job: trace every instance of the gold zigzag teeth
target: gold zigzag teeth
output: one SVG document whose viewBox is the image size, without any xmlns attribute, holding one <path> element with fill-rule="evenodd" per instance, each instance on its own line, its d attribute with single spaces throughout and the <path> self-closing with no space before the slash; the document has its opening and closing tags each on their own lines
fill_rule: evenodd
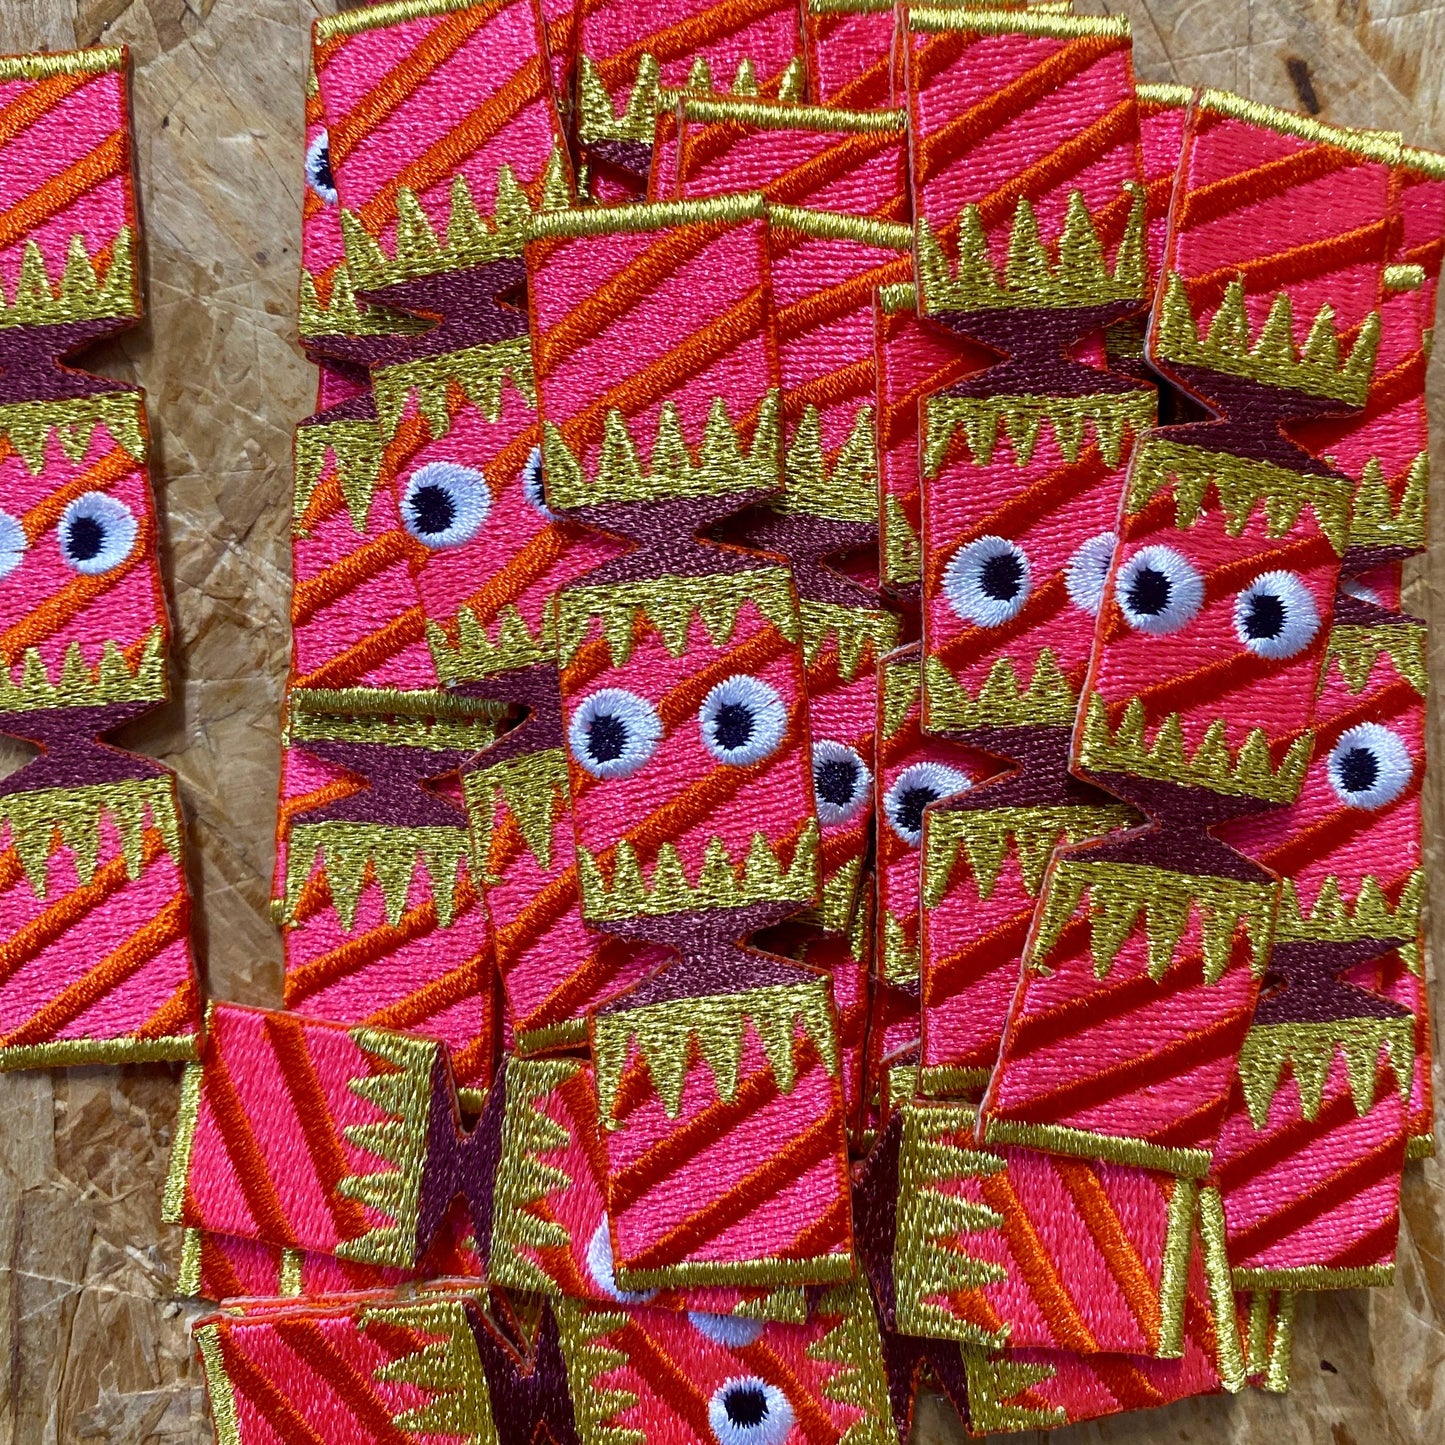
<svg viewBox="0 0 1445 1445">
<path fill-rule="evenodd" d="M 783 496 L 773 505 L 781 513 L 810 515 L 837 521 L 878 525 L 878 475 L 874 409 L 871 405 L 860 406 L 851 432 L 830 462 L 823 449 L 820 415 L 815 405 L 809 404 L 796 425 L 784 462 Z"/>
<path fill-rule="evenodd" d="M 1272 760 L 1267 732 L 1261 728 L 1252 729 L 1236 753 L 1230 753 L 1225 719 L 1216 717 L 1209 725 L 1192 757 L 1187 754 L 1180 714 L 1172 712 L 1158 728 L 1151 743 L 1146 743 L 1146 717 L 1143 703 L 1135 696 L 1126 704 L 1117 730 L 1109 728 L 1107 704 L 1096 692 L 1086 706 L 1080 760 L 1090 773 L 1116 772 L 1173 783 L 1183 787 L 1201 787 L 1225 795 L 1257 798 L 1284 806 L 1297 797 L 1312 755 L 1313 733 L 1304 733 L 1293 741 L 1278 766 Z"/>
<path fill-rule="evenodd" d="M 896 496 L 888 494 L 883 497 L 882 516 L 883 556 L 886 582 L 895 587 L 906 587 L 920 583 L 922 576 L 922 552 L 920 540 Z"/>
<path fill-rule="evenodd" d="M 504 803 L 531 853 L 545 872 L 551 870 L 554 833 L 557 819 L 568 806 L 568 774 L 566 754 L 559 747 L 521 755 L 464 774 L 464 795 L 471 824 L 473 859 L 478 872 L 486 869 L 498 798 Z"/>
<path fill-rule="evenodd" d="M 827 1333 L 807 1346 L 804 1353 L 809 1359 L 837 1365 L 821 1388 L 824 1397 L 859 1412 L 859 1417 L 844 1432 L 837 1445 L 890 1445 L 889 1431 L 893 1429 L 887 1382 L 872 1300 L 864 1283 L 854 1282 L 830 1288 L 817 1303 L 816 1318 L 826 1319 L 836 1314 L 837 1322 Z"/>
<path fill-rule="evenodd" d="M 670 399 L 661 406 L 650 463 L 644 468 L 626 419 L 615 407 L 606 413 L 601 447 L 592 478 L 553 423 L 544 421 L 542 447 L 549 499 L 559 511 L 592 505 L 777 492 L 781 484 L 780 433 L 780 394 L 771 388 L 759 408 L 750 448 L 745 448 L 722 397 L 712 400 L 696 462 L 684 434 L 676 405 Z"/>
<path fill-rule="evenodd" d="M 48 861 L 58 847 L 70 849 L 79 883 L 88 887 L 95 875 L 102 838 L 102 823 L 108 819 L 118 834 L 127 877 L 137 879 L 143 871 L 144 835 L 148 827 L 157 830 L 166 853 L 177 863 L 181 857 L 180 820 L 173 778 L 167 776 L 0 795 L 0 841 L 14 848 L 36 898 L 46 898 Z"/>
<path fill-rule="evenodd" d="M 1048 975 L 1048 956 L 1087 893 L 1095 975 L 1106 979 L 1119 953 L 1142 916 L 1150 977 L 1159 981 L 1173 963 L 1191 917 L 1198 917 L 1205 983 L 1216 983 L 1228 967 L 1239 928 L 1247 930 L 1253 971 L 1263 974 L 1271 946 L 1276 900 L 1276 886 L 1206 875 L 1188 875 L 1153 866 L 1063 859 L 1056 866 L 1040 910 L 1029 952 L 1028 967 Z"/>
<path fill-rule="evenodd" d="M 599 1104 L 604 1127 L 615 1127 L 613 1116 L 622 1074 L 634 1046 L 646 1062 L 654 1088 L 670 1118 L 680 1113 L 685 1078 L 696 1049 L 711 1070 L 719 1099 L 729 1101 L 736 1097 L 746 1026 L 751 1023 L 782 1093 L 791 1094 L 797 1078 L 795 1051 L 799 1029 L 814 1042 L 829 1074 L 837 1076 L 838 1050 L 830 993 L 825 979 L 817 978 L 804 983 L 766 986 L 733 993 L 691 997 L 595 1015 L 593 1023 L 593 1044 Z"/>
<path fill-rule="evenodd" d="M 1388 658 L 1401 678 L 1407 682 L 1423 697 L 1428 687 L 1428 635 L 1424 624 L 1400 621 L 1376 626 L 1356 626 L 1336 623 L 1331 630 L 1327 644 L 1325 665 L 1321 675 L 1321 689 L 1327 679 L 1331 664 L 1337 666 L 1352 695 L 1364 690 L 1381 659 Z"/>
<path fill-rule="evenodd" d="M 427 1153 L 433 1076 L 439 1046 L 427 1040 L 364 1027 L 351 1031 L 351 1037 L 365 1053 L 386 1066 L 385 1070 L 349 1081 L 350 1092 L 376 1107 L 386 1117 L 378 1122 L 347 1126 L 343 1132 L 350 1143 L 384 1161 L 383 1167 L 372 1171 L 347 1173 L 338 1183 L 336 1192 L 381 1213 L 390 1222 L 374 1226 L 358 1238 L 341 1242 L 336 1253 L 341 1257 L 375 1265 L 405 1267 L 414 1262 L 423 1168 Z"/>
<path fill-rule="evenodd" d="M 960 810 L 929 813 L 925 820 L 923 891 L 924 906 L 935 908 L 942 901 L 961 853 L 967 856 L 980 899 L 990 899 L 1010 851 L 1016 857 L 1027 893 L 1037 898 L 1048 864 L 1059 844 L 1081 842 L 1129 825 L 1138 816 L 1126 806 L 1058 806 Z"/>
<path fill-rule="evenodd" d="M 917 927 L 915 922 L 912 937 L 902 921 L 889 910 L 883 909 L 883 934 L 879 960 L 880 973 L 889 982 L 903 984 L 915 983 L 920 977 L 921 959 L 919 944 L 916 940 Z"/>
<path fill-rule="evenodd" d="M 1268 537 L 1281 537 L 1293 531 L 1305 506 L 1309 506 L 1336 553 L 1342 555 L 1351 536 L 1351 492 L 1349 479 L 1341 474 L 1321 475 L 1299 473 L 1268 463 L 1186 445 L 1153 435 L 1142 444 L 1129 474 L 1127 511 L 1139 513 L 1162 490 L 1172 487 L 1176 527 L 1190 529 L 1206 515 L 1206 495 L 1213 485 L 1231 535 L 1239 536 L 1262 503 Z"/>
<path fill-rule="evenodd" d="M 628 1360 L 627 1352 L 608 1342 L 610 1336 L 627 1325 L 631 1317 L 625 1312 L 602 1311 L 594 1305 L 563 1298 L 554 1304 L 570 1391 L 576 1412 L 579 1437 L 590 1445 L 648 1445 L 645 1431 L 616 1423 L 620 1416 L 636 1407 L 639 1397 L 634 1391 L 619 1389 L 607 1383 Z"/>
<path fill-rule="evenodd" d="M 869 607 L 851 607 L 805 600 L 799 602 L 799 615 L 805 667 L 811 669 L 825 652 L 833 651 L 841 679 L 848 684 L 856 679 L 869 657 L 875 662 L 897 645 L 901 622 L 896 614 Z"/>
<path fill-rule="evenodd" d="M 1035 1388 L 1054 1379 L 1058 1371 L 1055 1364 L 1021 1362 L 1004 1354 L 993 1355 L 978 1347 L 964 1346 L 961 1351 L 964 1362 L 971 1424 L 980 1433 L 1008 1433 L 1049 1429 L 1069 1422 L 1065 1406 L 1036 1406 L 1022 1403 Z"/>
<path fill-rule="evenodd" d="M 60 707 L 91 707 L 133 702 L 163 702 L 168 694 L 165 629 L 157 625 L 146 634 L 133 665 L 114 639 L 106 639 L 102 645 L 100 660 L 94 669 L 85 662 L 80 643 L 73 640 L 64 652 L 58 675 L 54 678 L 37 648 L 27 648 L 21 659 L 17 676 L 12 668 L 0 668 L 0 711 L 13 712 L 43 710 Z"/>
<path fill-rule="evenodd" d="M 537 401 L 529 337 L 523 336 L 377 369 L 372 373 L 380 433 L 384 441 L 391 441 L 413 395 L 434 441 L 449 434 L 453 420 L 448 398 L 452 385 L 458 386 L 491 424 L 500 417 L 504 389 L 509 380 L 528 409 L 536 411 Z"/>
<path fill-rule="evenodd" d="M 1422 450 L 1411 464 L 1406 474 L 1406 483 L 1397 505 L 1378 458 L 1371 458 L 1363 469 L 1353 502 L 1349 540 L 1352 547 L 1397 547 L 1422 551 L 1428 542 L 1428 497 L 1430 478 L 1429 453 Z"/>
<path fill-rule="evenodd" d="M 512 604 L 504 604 L 498 614 L 494 639 L 479 621 L 471 607 L 462 606 L 457 613 L 455 642 L 436 622 L 427 622 L 428 645 L 441 682 L 447 685 L 479 680 L 500 672 L 555 661 L 556 601 L 550 597 L 544 603 L 537 627 L 533 630 Z"/>
<path fill-rule="evenodd" d="M 799 609 L 789 569 L 768 567 L 738 573 L 712 573 L 696 577 L 673 575 L 628 582 L 568 588 L 560 597 L 557 624 L 557 654 L 561 666 L 566 667 L 599 623 L 598 634 L 606 641 L 614 667 L 623 665 L 631 658 L 641 620 L 654 628 L 672 657 L 680 657 L 688 648 L 692 623 L 699 620 L 715 648 L 730 645 L 744 605 L 749 603 L 792 644 L 800 637 Z"/>
<path fill-rule="evenodd" d="M 138 464 L 144 466 L 148 457 L 148 440 L 142 394 L 134 391 L 120 391 L 58 400 L 14 402 L 0 405 L 0 436 L 21 456 L 32 476 L 44 471 L 48 446 L 53 437 L 69 462 L 81 463 L 89 449 L 96 429 L 103 426 L 113 442 Z"/>
<path fill-rule="evenodd" d="M 1058 664 L 1052 648 L 1040 649 L 1027 688 L 1021 689 L 1013 658 L 997 658 L 977 695 L 970 695 L 937 656 L 929 656 L 923 664 L 927 722 L 930 729 L 949 732 L 983 727 L 1014 726 L 1072 726 L 1077 712 L 1078 695 Z"/>
<path fill-rule="evenodd" d="M 475 267 L 519 255 L 528 238 L 535 210 L 509 165 L 499 166 L 492 214 L 483 216 L 465 177 L 457 174 L 452 183 L 445 241 L 438 235 L 415 193 L 404 186 L 397 191 L 397 221 L 394 254 L 389 257 L 358 216 L 344 207 L 340 212 L 348 268 L 353 282 L 363 290 L 378 289 L 397 282 Z M 560 149 L 554 149 L 542 177 L 540 212 L 566 210 L 573 201 L 565 160 Z"/>
<path fill-rule="evenodd" d="M 297 537 L 306 535 L 302 524 L 308 507 L 324 475 L 328 461 L 334 465 L 336 478 L 356 533 L 365 533 L 368 518 L 380 479 L 383 456 L 382 441 L 374 420 L 350 419 L 298 427 L 294 438 L 294 471 L 293 532 Z"/>
<path fill-rule="evenodd" d="M 1342 360 L 1340 335 L 1331 305 L 1323 305 L 1314 317 L 1303 350 L 1296 348 L 1293 303 L 1287 292 L 1277 292 L 1258 336 L 1252 336 L 1242 278 L 1229 283 L 1219 308 L 1202 338 L 1183 277 L 1171 272 L 1155 326 L 1152 354 L 1160 359 L 1182 365 L 1196 366 L 1358 406 L 1365 403 L 1381 331 L 1378 311 L 1365 319 L 1348 357 Z"/>
<path fill-rule="evenodd" d="M 1044 243 L 1033 207 L 1027 197 L 1019 198 L 1014 215 L 1001 279 L 976 204 L 968 204 L 958 217 L 956 267 L 952 265 L 935 231 L 925 218 L 916 222 L 916 249 L 920 310 L 925 314 L 1019 308 L 1081 308 L 1144 299 L 1146 282 L 1144 190 L 1131 182 L 1126 188 L 1133 193 L 1132 209 L 1111 271 L 1093 220 L 1080 190 L 1070 192 L 1064 226 L 1055 247 Z"/>
<path fill-rule="evenodd" d="M 1352 902 L 1346 900 L 1337 875 L 1331 874 L 1322 881 L 1308 915 L 1302 911 L 1295 880 L 1287 878 L 1283 882 L 1275 934 L 1276 943 L 1307 941 L 1350 942 L 1365 940 L 1416 940 L 1420 932 L 1425 879 L 1423 868 L 1413 870 L 1393 905 L 1375 877 L 1365 875 Z"/>
<path fill-rule="evenodd" d="M 1288 1062 L 1299 1089 L 1301 1112 L 1306 1120 L 1316 1119 L 1336 1050 L 1344 1057 L 1352 1096 L 1359 1117 L 1368 1113 L 1375 1102 L 1377 1069 L 1382 1051 L 1395 1075 L 1402 1098 L 1409 1098 L 1415 1066 L 1415 1020 L 1411 1014 L 1387 1018 L 1365 1018 L 1259 1025 L 1251 1029 L 1240 1053 L 1239 1074 L 1247 1107 L 1256 1130 L 1264 1128 L 1272 1102 L 1281 1087 L 1284 1064 Z"/>
<path fill-rule="evenodd" d="M 13 297 L 7 299 L 0 285 L 0 328 L 53 325 L 100 319 L 139 317 L 140 305 L 135 276 L 132 229 L 126 224 L 117 232 L 103 282 L 81 234 L 75 232 L 69 239 L 65 264 L 58 286 L 52 284 L 43 253 L 33 237 L 25 241 Z"/>
<path fill-rule="evenodd" d="M 319 858 L 323 864 L 333 906 L 344 927 L 351 930 L 367 879 L 374 879 L 383 895 L 388 922 L 395 927 L 406 912 L 409 892 L 418 867 L 425 873 L 440 926 L 449 927 L 454 919 L 459 865 L 469 854 L 469 836 L 466 827 L 406 826 L 333 820 L 294 826 L 287 849 L 285 923 L 296 927 L 301 893 Z"/>
<path fill-rule="evenodd" d="M 650 878 L 645 876 L 632 844 L 624 838 L 615 847 L 610 879 L 595 855 L 579 844 L 577 858 L 584 911 L 589 921 L 604 922 L 642 916 L 663 916 L 683 912 L 742 907 L 769 901 L 796 903 L 800 908 L 817 902 L 819 830 L 816 820 L 810 820 L 798 837 L 791 866 L 784 867 L 776 846 L 761 831 L 754 834 L 740 870 L 724 842 L 715 837 L 708 841 L 695 884 L 689 880 L 675 845 L 669 841 L 660 846 Z"/>
<path fill-rule="evenodd" d="M 892 739 L 906 722 L 910 713 L 920 705 L 922 690 L 922 668 L 917 653 L 883 660 L 880 664 L 882 695 L 882 719 L 885 736 Z"/>
<path fill-rule="evenodd" d="M 298 328 L 302 338 L 334 336 L 401 336 L 415 334 L 426 329 L 426 322 L 375 304 L 363 304 L 357 296 L 355 284 L 345 263 L 338 263 L 333 272 L 328 300 L 322 303 L 314 276 L 303 270 L 299 289 Z"/>
<path fill-rule="evenodd" d="M 1149 391 L 1125 391 L 1073 397 L 1017 396 L 968 397 L 934 396 L 926 404 L 925 476 L 931 479 L 939 475 L 958 430 L 963 428 L 970 454 L 977 464 L 988 465 L 993 461 L 1001 431 L 1007 437 L 1015 464 L 1022 467 L 1032 461 L 1043 427 L 1049 427 L 1066 462 L 1076 463 L 1090 431 L 1107 466 L 1118 467 L 1126 436 L 1135 435 L 1154 425 L 1157 419 L 1157 395 Z"/>
</svg>

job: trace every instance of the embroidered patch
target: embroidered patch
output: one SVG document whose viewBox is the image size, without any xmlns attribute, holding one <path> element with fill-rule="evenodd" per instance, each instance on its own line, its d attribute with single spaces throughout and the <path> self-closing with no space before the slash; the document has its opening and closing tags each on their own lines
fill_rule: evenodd
<svg viewBox="0 0 1445 1445">
<path fill-rule="evenodd" d="M 132 326 L 141 315 L 137 260 L 140 241 L 133 189 L 126 52 L 119 48 L 0 59 L 0 207 L 9 221 L 0 234 L 0 731 L 39 753 L 0 783 L 0 1068 L 193 1058 L 200 1018 L 189 932 L 190 904 L 182 857 L 182 824 L 175 780 L 163 766 L 105 742 L 106 734 L 166 701 L 169 626 L 156 549 L 156 515 L 147 471 L 149 436 L 142 393 L 64 364 L 74 352 Z"/>
</svg>

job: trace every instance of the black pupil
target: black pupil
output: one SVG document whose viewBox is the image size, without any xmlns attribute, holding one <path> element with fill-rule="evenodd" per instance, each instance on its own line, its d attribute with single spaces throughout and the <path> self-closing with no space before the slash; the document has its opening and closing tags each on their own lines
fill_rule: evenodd
<svg viewBox="0 0 1445 1445">
<path fill-rule="evenodd" d="M 435 484 L 419 486 L 412 494 L 411 503 L 413 515 L 417 529 L 425 534 L 439 534 L 449 529 L 454 522 L 456 511 L 455 502 L 445 489 Z"/>
<path fill-rule="evenodd" d="M 1146 567 L 1138 570 L 1129 584 L 1128 593 L 1129 606 L 1135 614 L 1143 616 L 1158 616 L 1169 605 L 1172 588 L 1170 580 L 1163 572 L 1153 568 Z"/>
<path fill-rule="evenodd" d="M 757 1386 L 742 1386 L 729 1391 L 723 1404 L 730 1423 L 741 1427 L 757 1427 L 769 1416 L 765 1392 Z"/>
<path fill-rule="evenodd" d="M 593 718 L 588 733 L 588 748 L 594 760 L 603 763 L 613 761 L 622 756 L 627 740 L 627 727 L 623 718 L 614 714 L 602 714 Z"/>
<path fill-rule="evenodd" d="M 929 786 L 914 786 L 903 791 L 898 798 L 896 808 L 899 825 L 902 831 L 915 834 L 921 830 L 924 810 L 927 805 L 937 800 L 939 793 Z"/>
<path fill-rule="evenodd" d="M 858 767 L 853 760 L 844 758 L 827 760 L 816 764 L 814 770 L 815 789 L 822 800 L 837 807 L 844 807 L 852 801 L 857 783 Z"/>
<path fill-rule="evenodd" d="M 1339 773 L 1343 787 L 1347 792 L 1356 793 L 1368 791 L 1375 785 L 1379 774 L 1379 764 L 1377 758 L 1368 748 L 1356 746 L 1349 749 L 1339 761 Z"/>
<path fill-rule="evenodd" d="M 988 597 L 1005 602 L 1012 601 L 1018 594 L 1022 583 L 1023 567 L 1019 558 L 1011 552 L 1005 552 L 989 557 L 980 568 L 979 581 L 980 588 Z"/>
<path fill-rule="evenodd" d="M 332 191 L 336 188 L 330 160 L 329 144 L 323 144 L 316 153 L 313 165 L 313 174 L 315 183 L 318 189 L 324 191 Z"/>
<path fill-rule="evenodd" d="M 105 538 L 105 529 L 99 521 L 92 517 L 83 516 L 72 519 L 68 531 L 67 544 L 71 557 L 78 561 L 87 561 L 96 557 L 101 551 Z"/>
<path fill-rule="evenodd" d="M 725 751 L 734 751 L 745 747 L 753 731 L 754 722 L 750 710 L 742 703 L 725 703 L 717 711 L 714 724 L 714 731 L 717 742 Z"/>
<path fill-rule="evenodd" d="M 1256 593 L 1250 597 L 1245 624 L 1245 632 L 1250 639 L 1267 640 L 1279 637 L 1283 630 L 1286 616 L 1284 603 L 1278 596 L 1270 593 Z"/>
</svg>

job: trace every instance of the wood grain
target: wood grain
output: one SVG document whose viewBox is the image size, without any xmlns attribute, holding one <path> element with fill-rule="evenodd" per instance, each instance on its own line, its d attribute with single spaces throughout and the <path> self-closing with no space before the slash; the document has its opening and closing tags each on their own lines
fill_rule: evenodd
<svg viewBox="0 0 1445 1445">
<path fill-rule="evenodd" d="M 313 378 L 294 341 L 301 156 L 301 76 L 308 24 L 331 4 L 285 0 L 0 0 L 0 52 L 123 42 L 134 48 L 136 125 L 148 251 L 149 323 L 107 356 L 103 367 L 148 388 L 177 635 L 175 702 L 135 731 L 134 743 L 177 769 L 192 832 L 195 882 L 211 991 L 250 1003 L 280 1002 L 280 948 L 267 912 L 278 746 L 278 706 L 286 659 L 290 429 L 310 408 Z M 90 1069 L 0 1077 L 0 1445 L 193 1445 L 210 1439 L 201 1381 L 187 1342 L 194 1310 L 168 1298 L 180 1241 L 158 1218 L 176 1096 L 176 1071 Z M 1409 1171 L 1397 1287 L 1307 1300 L 1301 1308 L 1292 1395 L 1205 1401 L 1055 1434 L 1057 1445 L 1175 1440 L 1263 1445 L 1433 1445 L 1445 1438 L 1445 1169 L 1429 1161 Z M 1214 85 L 1349 124 L 1401 129 L 1414 144 L 1445 150 L 1445 0 L 1136 0 L 1079 8 L 1131 14 L 1141 77 Z M 1412 606 L 1445 623 L 1445 547 L 1412 582 Z M 924 1401 L 915 1445 L 951 1445 L 963 1436 L 944 1405 Z M 1426 794 L 1437 876 L 1445 829 L 1439 768 Z M 1445 401 L 1445 369 L 1438 360 L 1430 375 L 1435 402 Z M 1445 632 L 1436 632 L 1431 659 L 1445 676 Z M 1436 757 L 1445 756 L 1437 713 L 1431 724 Z"/>
</svg>

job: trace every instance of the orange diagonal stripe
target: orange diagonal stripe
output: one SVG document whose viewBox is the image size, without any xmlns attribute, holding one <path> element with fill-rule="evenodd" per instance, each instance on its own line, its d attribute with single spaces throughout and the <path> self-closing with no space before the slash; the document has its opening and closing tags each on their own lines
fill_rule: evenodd
<svg viewBox="0 0 1445 1445">
<path fill-rule="evenodd" d="M 0 250 L 7 249 L 38 229 L 44 222 L 73 204 L 84 194 L 124 169 L 127 161 L 125 138 L 118 133 L 102 141 L 87 154 L 5 211 L 0 213 Z"/>
</svg>

